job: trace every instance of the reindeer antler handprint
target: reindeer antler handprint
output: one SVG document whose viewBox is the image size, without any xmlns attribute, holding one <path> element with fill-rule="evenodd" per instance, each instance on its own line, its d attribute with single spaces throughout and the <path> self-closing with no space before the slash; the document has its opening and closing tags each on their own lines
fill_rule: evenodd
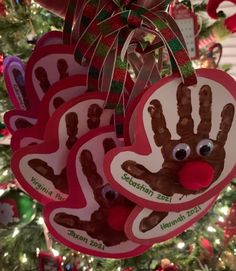
<svg viewBox="0 0 236 271">
<path fill-rule="evenodd" d="M 164 212 L 152 211 L 148 216 L 143 218 L 140 222 L 139 228 L 141 232 L 146 232 L 150 230 L 156 226 L 163 220 L 168 216 L 168 212 Z"/>
<path fill-rule="evenodd" d="M 39 174 L 44 177 L 48 180 L 52 182 L 56 189 L 57 189 L 63 193 L 68 194 L 68 184 L 66 171 L 66 167 L 63 168 L 60 174 L 55 174 L 53 168 L 49 166 L 47 162 L 36 158 L 37 159 L 33 159 L 29 160 L 28 165 L 33 169 Z M 71 149 L 76 142 L 77 141 L 77 137 L 76 137 L 78 130 L 78 117 L 76 113 L 74 112 L 69 112 L 65 117 L 66 126 L 68 138 L 66 142 L 67 149 Z"/>
<path fill-rule="evenodd" d="M 55 174 L 53 168 L 48 165 L 48 163 L 40 159 L 31 159 L 28 163 L 30 167 L 36 171 L 39 174 L 43 176 L 52 182 L 55 187 L 55 188 L 64 193 L 68 194 L 68 186 L 66 172 L 66 167 L 62 170 L 60 174 Z M 69 150 L 72 149 L 72 148 L 78 139 L 77 137 L 79 120 L 76 112 L 71 112 L 67 114 L 66 113 L 65 119 L 66 129 L 68 137 L 67 142 L 66 140 L 66 145 Z M 88 127 L 91 129 L 97 126 L 99 126 L 100 122 L 100 115 L 101 117 L 100 107 L 96 104 L 92 104 L 88 109 L 88 118 L 87 122 L 89 123 L 96 123 L 96 126 L 95 124 L 91 127 Z"/>
<path fill-rule="evenodd" d="M 47 162 L 44 161 L 40 159 L 31 159 L 28 163 L 29 166 L 33 169 L 39 174 L 52 182 L 55 187 L 55 188 L 63 193 L 68 194 L 68 186 L 66 172 L 66 168 L 63 168 L 60 174 L 55 174 L 53 168 L 48 165 Z"/>
<path fill-rule="evenodd" d="M 172 140 L 170 131 L 168 130 L 160 101 L 156 100 L 152 100 L 148 109 L 151 119 L 152 129 L 154 133 L 154 139 L 155 143 L 158 147 L 162 147 L 161 151 L 163 156 L 164 161 L 161 169 L 157 172 L 151 172 L 142 165 L 130 160 L 124 162 L 121 167 L 125 171 L 132 176 L 145 182 L 154 190 L 159 192 L 167 196 L 171 196 L 175 193 L 185 194 L 184 195 L 196 193 L 205 189 L 213 182 L 217 180 L 224 168 L 225 152 L 224 146 L 234 118 L 234 108 L 233 104 L 229 104 L 225 105 L 221 113 L 221 118 L 220 128 L 215 140 L 209 138 L 209 134 L 211 130 L 211 117 L 212 95 L 211 88 L 207 85 L 202 86 L 199 93 L 199 108 L 200 122 L 197 128 L 197 134 L 194 133 L 194 122 L 191 115 L 192 111 L 191 98 L 191 93 L 190 89 L 180 84 L 177 90 L 177 106 L 179 118 L 176 129 L 180 139 L 176 140 Z"/>
<path fill-rule="evenodd" d="M 68 138 L 66 142 L 66 145 L 69 150 L 73 147 L 77 140 L 78 139 L 76 135 L 77 135 L 78 131 L 78 123 L 79 123 L 77 114 L 75 112 L 71 112 L 67 114 L 66 115 L 65 117 L 66 127 Z"/>
<path fill-rule="evenodd" d="M 109 184 L 105 184 L 102 178 L 97 171 L 96 165 L 93 159 L 92 153 L 89 150 L 83 149 L 80 155 L 80 161 L 83 173 L 85 175 L 89 185 L 93 191 L 95 200 L 100 207 L 92 213 L 90 220 L 86 221 L 81 219 L 77 216 L 61 212 L 56 214 L 54 217 L 54 221 L 58 224 L 65 227 L 86 231 L 88 235 L 102 241 L 107 246 L 113 246 L 127 240 L 124 230 L 124 223 L 126 218 L 134 207 L 134 204 L 111 188 Z M 107 138 L 103 140 L 104 153 L 117 146 L 112 138 L 111 138 Z M 119 225 L 115 225 L 111 218 L 114 217 L 114 212 L 119 210 L 120 212 L 115 216 L 122 217 Z M 89 201 L 92 201 L 90 197 Z"/>
</svg>

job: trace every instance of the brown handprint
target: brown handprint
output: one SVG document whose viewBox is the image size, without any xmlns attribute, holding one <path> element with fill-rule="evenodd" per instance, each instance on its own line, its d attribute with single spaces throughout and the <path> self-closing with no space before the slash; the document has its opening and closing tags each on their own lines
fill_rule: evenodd
<svg viewBox="0 0 236 271">
<path fill-rule="evenodd" d="M 148 215 L 148 216 L 143 218 L 140 223 L 139 228 L 141 232 L 146 232 L 152 229 L 160 223 L 168 214 L 168 212 L 163 212 L 153 211 L 153 212 Z"/>
<path fill-rule="evenodd" d="M 22 73 L 19 69 L 14 68 L 12 71 L 13 75 L 18 87 L 19 87 L 21 95 L 22 95 L 23 100 L 26 107 L 27 108 L 31 107 L 30 106 L 29 99 L 28 101 L 27 94 L 25 88 L 25 84 L 24 77 Z"/>
<path fill-rule="evenodd" d="M 69 76 L 68 69 L 69 68 L 67 63 L 65 59 L 59 59 L 57 62 L 57 68 L 60 75 L 60 80 Z"/>
<path fill-rule="evenodd" d="M 102 114 L 103 110 L 100 106 L 96 104 L 91 104 L 93 105 L 89 105 L 91 106 L 89 107 L 87 116 L 88 116 L 87 124 L 88 128 L 92 130 L 93 129 L 98 128 L 100 124 L 100 118 Z"/>
<path fill-rule="evenodd" d="M 65 100 L 64 99 L 60 97 L 56 97 L 55 99 L 54 97 L 53 104 L 54 108 L 57 109 L 58 108 L 65 103 Z"/>
<path fill-rule="evenodd" d="M 80 162 L 82 166 L 82 170 L 87 179 L 88 182 L 93 191 L 95 201 L 99 204 L 99 208 L 93 212 L 89 221 L 82 220 L 77 216 L 65 213 L 57 213 L 54 218 L 54 221 L 58 224 L 68 228 L 71 228 L 86 231 L 89 236 L 96 239 L 100 240 L 107 246 L 113 246 L 127 240 L 127 238 L 124 232 L 124 223 L 126 218 L 135 205 L 127 199 L 122 196 L 112 189 L 109 184 L 105 184 L 102 178 L 97 171 L 96 163 L 94 163 L 92 154 L 89 150 L 85 149 L 80 153 Z M 118 226 L 118 229 L 111 221 L 111 215 L 113 212 L 113 218 L 115 210 L 120 210 L 121 212 L 115 214 L 118 218 L 123 215 L 124 221 L 122 221 L 122 227 Z M 103 141 L 103 145 L 105 152 L 109 151 L 110 149 L 115 147 L 116 145 L 112 138 L 108 138 Z M 123 211 L 127 214 L 122 214 Z M 90 201 L 93 199 L 87 199 Z"/>
<path fill-rule="evenodd" d="M 161 193 L 167 196 L 171 196 L 175 193 L 179 193 L 184 195 L 197 193 L 206 189 L 213 182 L 218 179 L 224 167 L 225 153 L 224 146 L 234 118 L 234 106 L 230 103 L 225 105 L 221 113 L 221 121 L 219 131 L 215 140 L 209 138 L 209 134 L 211 130 L 211 117 L 212 93 L 211 88 L 207 85 L 202 86 L 199 93 L 199 108 L 200 122 L 197 128 L 197 133 L 194 135 L 194 122 L 191 115 L 192 110 L 190 89 L 180 84 L 177 90 L 177 106 L 179 118 L 176 129 L 180 139 L 172 141 L 170 132 L 167 127 L 161 104 L 159 100 L 152 100 L 148 109 L 151 119 L 152 129 L 154 133 L 154 140 L 157 146 L 162 148 L 161 150 L 164 160 L 162 167 L 158 172 L 151 172 L 142 165 L 130 160 L 126 161 L 122 164 L 122 169 L 132 176 L 142 180 L 148 184 L 152 189 Z"/>
<path fill-rule="evenodd" d="M 71 112 L 67 114 L 66 114 L 65 118 L 66 126 L 67 131 L 68 139 L 66 142 L 66 145 L 69 150 L 71 149 L 76 142 L 77 141 L 77 137 L 76 136 L 78 132 L 78 117 L 76 113 L 75 112 Z"/>
<path fill-rule="evenodd" d="M 56 189 L 62 192 L 63 193 L 68 194 L 68 185 L 66 172 L 66 168 L 63 169 L 59 175 L 55 174 L 53 168 L 50 167 L 45 161 L 38 159 L 31 159 L 28 163 L 29 166 L 39 174 L 52 182 Z"/>
<path fill-rule="evenodd" d="M 41 88 L 44 93 L 46 93 L 50 87 L 51 85 L 48 79 L 48 75 L 46 70 L 42 67 L 41 66 L 35 69 L 35 76 L 39 82 Z"/>
<path fill-rule="evenodd" d="M 17 118 L 15 122 L 15 125 L 17 129 L 28 128 L 34 127 L 32 126 L 34 125 L 25 119 L 21 118 Z"/>
<path fill-rule="evenodd" d="M 28 162 L 29 166 L 39 174 L 46 178 L 48 180 L 52 182 L 56 189 L 57 189 L 63 193 L 69 194 L 68 193 L 68 185 L 67 181 L 66 168 L 63 169 L 59 175 L 55 174 L 53 168 L 50 167 L 45 161 L 38 159 L 33 159 Z M 76 112 L 71 112 L 67 114 L 66 113 L 65 119 L 66 127 L 68 138 L 66 142 L 66 145 L 69 150 L 73 147 L 77 140 L 78 126 L 79 121 L 78 120 L 78 116 Z M 92 121 L 96 119 L 96 123 L 100 124 L 100 112 L 99 108 L 101 108 L 96 104 L 94 104 L 89 107 L 88 112 L 88 116 L 92 118 L 92 119 L 88 119 Z M 106 149 L 111 149 L 111 147 L 116 147 L 110 142 L 111 146 L 109 147 L 108 142 L 106 145 Z M 98 118 L 99 121 L 97 121 Z"/>
</svg>

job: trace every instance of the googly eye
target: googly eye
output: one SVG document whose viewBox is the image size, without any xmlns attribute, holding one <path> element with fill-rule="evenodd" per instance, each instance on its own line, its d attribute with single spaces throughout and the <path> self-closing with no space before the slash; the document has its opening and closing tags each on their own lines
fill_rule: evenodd
<svg viewBox="0 0 236 271">
<path fill-rule="evenodd" d="M 208 156 L 212 151 L 214 147 L 214 142 L 213 144 L 212 140 L 208 139 L 204 139 L 200 141 L 197 145 L 196 149 L 197 153 L 201 156 Z"/>
<path fill-rule="evenodd" d="M 185 143 L 181 143 L 177 145 L 176 145 L 173 150 L 172 154 L 174 159 L 178 161 L 182 161 L 186 159 L 187 159 L 187 158 L 190 154 L 191 150 L 189 146 Z"/>
<path fill-rule="evenodd" d="M 105 199 L 109 201 L 113 201 L 118 198 L 119 193 L 114 190 L 110 185 L 105 185 L 107 186 L 104 186 L 102 190 L 102 194 L 104 198 Z"/>
</svg>

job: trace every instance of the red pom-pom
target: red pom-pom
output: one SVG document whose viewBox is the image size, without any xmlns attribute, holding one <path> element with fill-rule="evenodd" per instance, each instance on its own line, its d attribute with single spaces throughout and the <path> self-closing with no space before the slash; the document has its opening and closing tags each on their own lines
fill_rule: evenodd
<svg viewBox="0 0 236 271">
<path fill-rule="evenodd" d="M 191 161 L 193 162 L 188 162 L 182 167 L 178 173 L 179 177 L 179 181 L 184 188 L 190 190 L 196 191 L 209 186 L 210 184 L 213 180 L 214 174 L 214 170 L 208 163 L 199 161 Z"/>
<path fill-rule="evenodd" d="M 111 228 L 118 231 L 122 231 L 124 230 L 124 226 L 127 219 L 129 215 L 132 210 L 132 208 L 124 206 L 116 206 L 109 209 L 108 219 L 108 223 Z"/>
</svg>

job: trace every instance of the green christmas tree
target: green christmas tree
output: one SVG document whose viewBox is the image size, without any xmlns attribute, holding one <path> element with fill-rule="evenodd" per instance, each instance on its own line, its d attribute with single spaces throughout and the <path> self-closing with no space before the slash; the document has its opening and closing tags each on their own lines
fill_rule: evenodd
<svg viewBox="0 0 236 271">
<path fill-rule="evenodd" d="M 236 217 L 234 213 L 236 198 L 236 182 L 233 182 L 222 192 L 212 209 L 198 222 L 179 236 L 160 244 L 156 244 L 141 256 L 124 260 L 111 260 L 91 257 L 69 249 L 55 241 L 49 235 L 45 235 L 42 216 L 42 207 L 31 199 L 21 191 L 17 190 L 13 187 L 6 189 L 0 189 L 0 200 L 7 198 L 15 199 L 19 209 L 19 215 L 18 220 L 14 220 L 9 227 L 1 225 L 0 230 L 0 271 L 23 271 L 38 270 L 38 252 L 48 250 L 47 242 L 52 242 L 52 253 L 63 256 L 63 270 L 73 270 L 93 271 L 119 271 L 164 270 L 169 271 L 182 270 L 190 271 L 205 270 L 219 271 L 228 270 L 236 270 L 236 259 L 235 238 L 233 232 L 229 231 L 227 227 L 230 223 L 236 227 Z M 42 8 L 36 3 L 29 1 L 22 1 L 6 0 L 0 2 L 0 56 L 16 55 L 26 62 L 30 55 L 38 38 L 44 33 L 54 29 L 61 30 L 63 23 L 61 19 Z M 14 178 L 10 168 L 10 161 L 12 153 L 10 147 L 6 145 L 0 145 L 0 184 L 7 183 Z M 2 74 L 0 74 L 0 113 L 4 113 L 12 107 L 9 101 Z M 202 37 L 208 36 L 214 26 L 205 23 L 201 33 Z M 196 12 L 204 12 L 206 5 L 204 1 L 199 5 L 194 6 Z M 164 269 L 164 264 L 173 263 L 168 266 Z M 0 59 L 0 73 L 2 64 Z"/>
</svg>

